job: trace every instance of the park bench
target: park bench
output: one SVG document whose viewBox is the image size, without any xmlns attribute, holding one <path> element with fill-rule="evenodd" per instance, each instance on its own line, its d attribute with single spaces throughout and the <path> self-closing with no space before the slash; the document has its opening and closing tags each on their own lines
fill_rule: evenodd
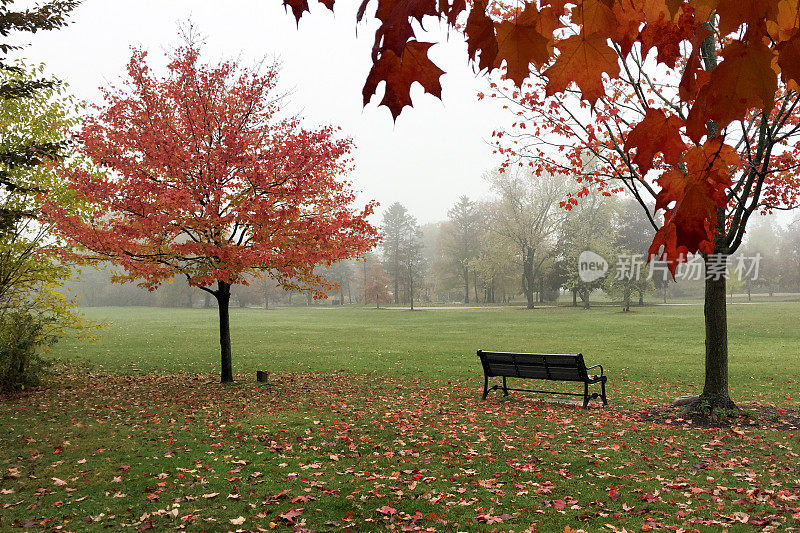
<svg viewBox="0 0 800 533">
<path fill-rule="evenodd" d="M 477 354 L 481 361 L 484 372 L 484 390 L 482 399 L 485 400 L 490 391 L 502 389 L 505 396 L 510 391 L 544 393 L 583 397 L 583 407 L 587 408 L 589 400 L 601 398 L 604 406 L 608 404 L 605 389 L 607 378 L 603 373 L 603 369 L 601 365 L 586 367 L 582 354 L 546 354 L 495 352 L 479 350 Z M 508 377 L 515 378 L 560 381 L 582 382 L 584 386 L 584 394 L 540 390 L 509 388 L 506 381 Z M 489 377 L 502 377 L 502 386 L 496 385 L 489 387 Z M 601 384 L 601 393 L 589 393 L 589 384 Z M 591 375 L 588 371 L 596 368 L 600 369 L 600 375 Z"/>
</svg>

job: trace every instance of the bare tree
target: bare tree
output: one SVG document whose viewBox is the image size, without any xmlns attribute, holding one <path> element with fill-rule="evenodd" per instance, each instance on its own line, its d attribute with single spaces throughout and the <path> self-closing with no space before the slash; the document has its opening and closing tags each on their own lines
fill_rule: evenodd
<svg viewBox="0 0 800 533">
<path fill-rule="evenodd" d="M 421 284 L 427 270 L 427 261 L 423 254 L 424 247 L 422 237 L 422 232 L 417 223 L 415 217 L 408 217 L 406 229 L 401 241 L 400 254 L 400 261 L 404 287 L 407 292 L 411 310 L 414 310 L 414 301 L 415 289 L 418 289 Z"/>
<path fill-rule="evenodd" d="M 527 308 L 532 310 L 535 306 L 536 279 L 541 266 L 554 250 L 556 233 L 566 212 L 559 205 L 566 195 L 566 180 L 564 175 L 552 174 L 537 176 L 529 172 L 508 171 L 491 173 L 486 177 L 497 197 L 496 208 L 491 216 L 490 230 L 514 243 L 518 251 L 522 268 L 522 289 L 527 301 Z"/>
</svg>

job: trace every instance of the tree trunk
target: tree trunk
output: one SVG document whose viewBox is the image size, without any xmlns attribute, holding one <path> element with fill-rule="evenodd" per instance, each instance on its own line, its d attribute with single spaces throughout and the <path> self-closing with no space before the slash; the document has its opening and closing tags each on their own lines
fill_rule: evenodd
<svg viewBox="0 0 800 533">
<path fill-rule="evenodd" d="M 413 280 L 413 276 L 410 276 L 409 283 L 409 288 L 410 306 L 410 310 L 413 311 L 414 309 L 414 291 Z"/>
<path fill-rule="evenodd" d="M 699 400 L 699 406 L 711 408 L 733 409 L 735 405 L 729 396 L 728 381 L 727 318 L 726 283 L 725 276 L 708 276 L 709 255 L 705 259 L 706 265 L 706 272 L 704 306 L 705 328 L 705 379 L 704 388 Z M 718 64 L 714 36 L 713 32 L 701 42 L 701 53 L 707 71 L 712 71 Z M 719 208 L 717 214 L 717 227 L 718 233 L 715 240 L 715 249 L 717 254 L 725 253 L 724 257 L 727 261 L 727 250 L 721 249 L 720 245 L 723 241 L 726 231 L 726 212 L 724 208 Z M 719 130 L 716 121 L 708 121 L 708 140 L 718 136 Z"/>
<path fill-rule="evenodd" d="M 230 284 L 220 281 L 218 283 L 218 289 L 215 293 L 218 302 L 219 314 L 220 339 L 221 355 L 221 383 L 228 383 L 233 382 L 231 345 L 229 312 L 230 290 Z"/>
<path fill-rule="evenodd" d="M 463 269 L 464 285 L 464 303 L 466 304 L 470 303 L 469 294 L 469 271 L 466 267 Z"/>
<path fill-rule="evenodd" d="M 363 281 L 362 285 L 363 293 L 363 304 L 366 306 L 368 302 L 368 262 L 365 257 L 362 267 L 363 267 Z"/>
<path fill-rule="evenodd" d="M 395 262 L 394 289 L 394 301 L 395 305 L 399 304 L 399 265 Z"/>
<path fill-rule="evenodd" d="M 478 276 L 477 271 L 473 271 L 473 278 L 474 284 L 473 282 L 474 292 L 474 301 L 476 304 L 479 303 L 478 290 Z"/>
<path fill-rule="evenodd" d="M 706 274 L 704 310 L 706 339 L 705 344 L 705 382 L 703 391 L 700 397 L 701 404 L 711 409 L 717 408 L 728 409 L 736 408 L 734 402 L 730 399 L 728 384 L 728 363 L 726 281 L 723 275 L 716 279 Z"/>
<path fill-rule="evenodd" d="M 534 290 L 534 251 L 528 247 L 523 248 L 523 277 L 522 284 L 527 303 L 527 309 L 535 309 Z"/>
<path fill-rule="evenodd" d="M 572 292 L 573 300 L 572 305 L 573 307 L 577 307 L 577 290 L 574 290 L 573 288 Z"/>
<path fill-rule="evenodd" d="M 639 291 L 638 294 L 638 304 L 639 306 L 643 306 L 644 304 L 644 299 L 643 301 L 644 293 L 641 291 Z"/>
</svg>

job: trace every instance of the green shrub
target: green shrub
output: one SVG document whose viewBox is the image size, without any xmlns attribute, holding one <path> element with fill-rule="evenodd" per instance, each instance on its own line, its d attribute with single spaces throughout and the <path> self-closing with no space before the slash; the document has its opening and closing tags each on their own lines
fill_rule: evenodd
<svg viewBox="0 0 800 533">
<path fill-rule="evenodd" d="M 47 365 L 42 353 L 54 344 L 56 339 L 52 334 L 49 326 L 51 321 L 35 313 L 21 310 L 7 310 L 0 313 L 0 392 L 4 393 L 15 392 L 38 385 Z"/>
</svg>

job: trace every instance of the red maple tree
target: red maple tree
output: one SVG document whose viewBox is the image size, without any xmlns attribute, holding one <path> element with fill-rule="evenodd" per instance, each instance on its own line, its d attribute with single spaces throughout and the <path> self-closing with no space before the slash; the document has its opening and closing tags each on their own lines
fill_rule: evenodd
<svg viewBox="0 0 800 533">
<path fill-rule="evenodd" d="M 356 19 L 362 21 L 371 5 L 378 6 L 374 16 L 380 21 L 375 37 L 372 68 L 363 87 L 365 104 L 376 93 L 381 82 L 385 82 L 384 104 L 396 118 L 410 102 L 410 87 L 416 81 L 433 96 L 441 96 L 440 77 L 444 72 L 427 57 L 433 42 L 419 42 L 417 34 L 425 17 L 435 17 L 466 34 L 469 55 L 481 70 L 500 70 L 520 88 L 531 75 L 531 64 L 543 81 L 546 97 L 575 89 L 592 108 L 606 95 L 605 78 L 619 79 L 628 59 L 655 51 L 654 65 L 674 70 L 680 59 L 681 74 L 675 97 L 685 112 L 672 117 L 657 110 L 671 108 L 662 101 L 646 102 L 654 111 L 629 139 L 627 148 L 639 150 L 641 161 L 652 155 L 653 146 L 666 142 L 665 163 L 681 168 L 682 178 L 677 173 L 665 177 L 664 199 L 674 204 L 658 237 L 659 255 L 674 265 L 688 252 L 710 251 L 716 234 L 715 210 L 726 206 L 726 175 L 737 162 L 725 144 L 726 128 L 756 110 L 769 113 L 780 99 L 779 91 L 784 87 L 794 91 L 800 82 L 800 0 L 536 0 L 510 3 L 475 0 L 470 7 L 465 0 L 363 0 Z M 298 20 L 309 7 L 309 0 L 281 0 Z M 668 119 L 670 124 L 656 141 L 648 133 Z M 324 0 L 325 7 L 333 9 L 335 0 Z"/>
<path fill-rule="evenodd" d="M 653 192 L 659 209 L 665 209 L 664 220 L 655 237 L 650 257 L 668 262 L 673 271 L 689 252 L 726 257 L 730 253 L 728 220 L 736 222 L 732 239 L 741 240 L 749 217 L 765 193 L 772 208 L 793 206 L 797 183 L 788 175 L 795 167 L 780 152 L 770 152 L 760 140 L 781 141 L 770 124 L 784 126 L 781 117 L 793 117 L 800 80 L 800 0 L 533 0 L 509 3 L 486 0 L 419 0 L 363 0 L 357 16 L 362 21 L 370 5 L 377 4 L 376 18 L 380 21 L 373 46 L 373 66 L 364 89 L 365 102 L 385 81 L 385 103 L 395 117 L 411 102 L 407 92 L 414 80 L 435 97 L 440 95 L 439 75 L 443 72 L 427 57 L 427 50 L 434 44 L 416 39 L 425 17 L 434 17 L 466 35 L 469 55 L 481 70 L 500 70 L 520 88 L 533 75 L 540 78 L 545 97 L 570 93 L 581 95 L 584 114 L 597 110 L 607 92 L 607 81 L 630 79 L 629 64 L 638 60 L 647 66 L 630 86 L 643 105 L 644 117 L 627 134 L 622 150 L 636 152 L 633 171 L 643 178 L 657 153 L 660 173 Z M 731 407 L 727 384 L 727 331 L 723 282 L 706 287 L 706 385 L 701 400 L 711 407 Z M 665 68 L 680 72 L 673 93 L 664 98 L 649 98 L 643 92 Z M 298 19 L 308 7 L 308 0 L 283 0 Z M 755 136 L 729 134 L 756 122 Z M 739 202 L 730 220 L 726 213 L 732 199 Z M 332 10 L 333 0 L 322 2 Z M 602 128 L 613 127 L 615 117 Z M 739 139 L 746 144 L 745 157 Z M 772 182 L 774 194 L 766 193 Z"/>
<path fill-rule="evenodd" d="M 338 127 L 303 128 L 296 117 L 281 117 L 282 96 L 276 92 L 278 65 L 248 71 L 232 61 L 213 66 L 200 63 L 200 48 L 190 42 L 168 55 L 167 75 L 158 77 L 150 68 L 145 51 L 134 50 L 124 85 L 104 90 L 104 104 L 85 120 L 76 137 L 80 144 L 78 152 L 90 165 L 72 166 L 65 173 L 72 187 L 93 212 L 86 222 L 51 205 L 47 212 L 64 238 L 88 251 L 93 258 L 110 260 L 126 269 L 120 280 L 136 280 L 151 289 L 179 274 L 185 276 L 189 284 L 215 296 L 219 305 L 222 383 L 233 380 L 228 309 L 232 284 L 246 283 L 249 275 L 264 271 L 285 287 L 314 290 L 321 298 L 331 285 L 314 271 L 315 266 L 362 255 L 378 242 L 378 231 L 366 221 L 376 204 L 370 201 L 362 208 L 354 208 L 354 191 L 339 177 L 350 169 L 351 140 L 338 137 Z"/>
<path fill-rule="evenodd" d="M 511 126 L 494 134 L 497 151 L 505 157 L 504 166 L 523 165 L 536 172 L 574 175 L 578 184 L 577 192 L 562 203 L 569 210 L 593 187 L 610 194 L 623 191 L 639 201 L 657 235 L 649 251 L 656 259 L 663 250 L 666 264 L 673 271 L 688 255 L 690 249 L 704 254 L 710 270 L 725 267 L 726 258 L 740 248 L 752 215 L 797 207 L 800 182 L 795 172 L 800 165 L 800 94 L 785 87 L 777 94 L 776 104 L 770 112 L 750 111 L 737 128 L 729 129 L 723 138 L 687 149 L 680 131 L 682 119 L 686 117 L 686 106 L 677 97 L 684 58 L 679 58 L 674 69 L 662 69 L 654 75 L 652 62 L 636 53 L 619 61 L 626 67 L 617 79 L 604 81 L 605 91 L 589 114 L 582 107 L 581 96 L 572 90 L 547 96 L 546 79 L 534 73 L 522 88 L 511 87 L 506 82 L 492 83 L 491 96 L 501 99 L 515 120 Z M 707 361 L 704 393 L 718 392 L 718 404 L 727 404 L 727 340 L 725 332 L 725 279 L 710 278 L 706 280 Z M 667 211 L 666 225 L 658 215 L 660 209 Z M 694 174 L 704 179 L 691 179 Z"/>
</svg>

